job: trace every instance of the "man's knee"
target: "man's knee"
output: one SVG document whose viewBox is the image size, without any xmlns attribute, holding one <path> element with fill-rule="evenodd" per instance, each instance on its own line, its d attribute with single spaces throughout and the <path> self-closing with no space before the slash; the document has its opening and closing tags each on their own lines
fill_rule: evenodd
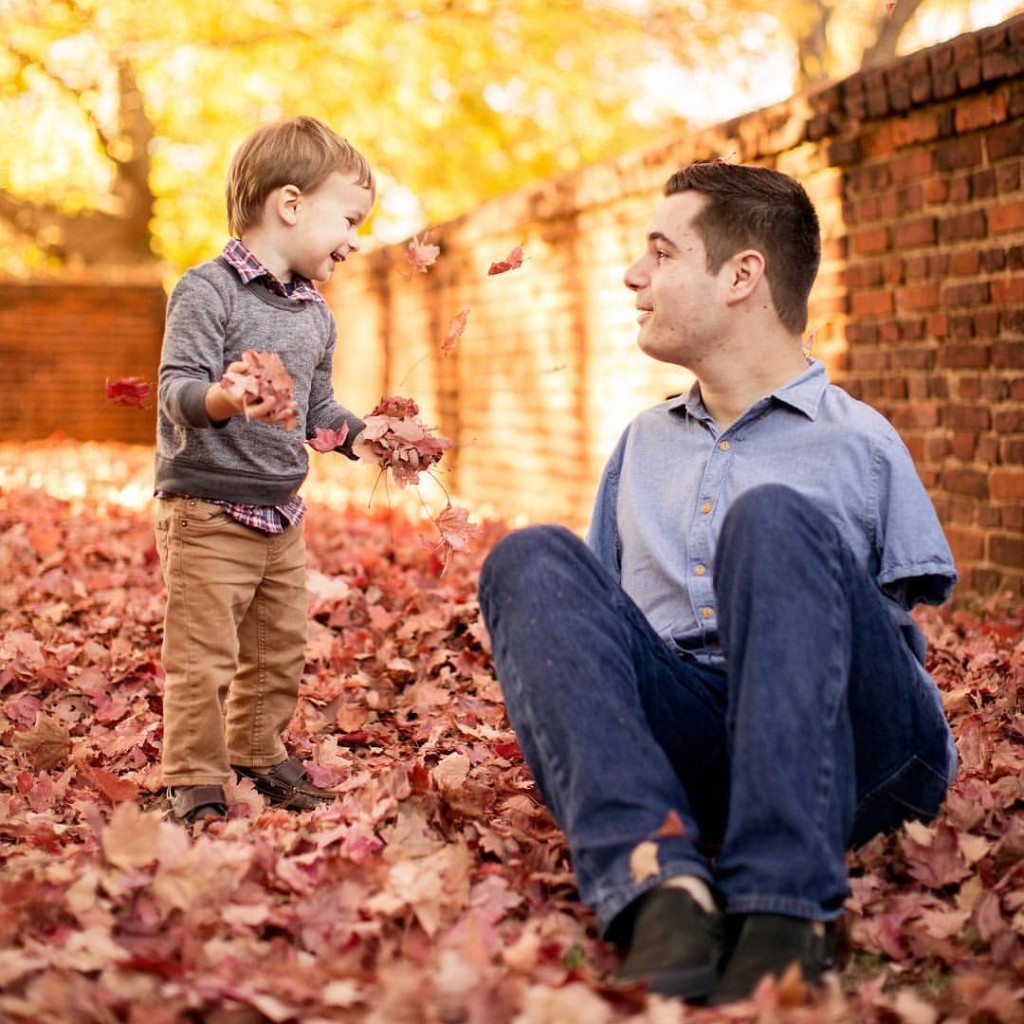
<svg viewBox="0 0 1024 1024">
<path fill-rule="evenodd" d="M 482 602 L 499 591 L 515 589 L 522 581 L 534 586 L 551 565 L 572 557 L 572 549 L 583 545 L 582 541 L 568 529 L 555 525 L 537 525 L 514 531 L 499 541 L 487 556 L 483 564 L 479 580 L 479 589 Z"/>
</svg>

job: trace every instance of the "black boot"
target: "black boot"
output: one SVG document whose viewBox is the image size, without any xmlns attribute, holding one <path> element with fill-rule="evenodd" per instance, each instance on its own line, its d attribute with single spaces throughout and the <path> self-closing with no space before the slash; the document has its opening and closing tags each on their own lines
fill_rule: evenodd
<svg viewBox="0 0 1024 1024">
<path fill-rule="evenodd" d="M 715 984 L 726 948 L 726 921 L 724 913 L 704 911 L 686 890 L 661 886 L 639 897 L 632 929 L 633 933 L 628 955 L 619 974 L 619 981 L 626 983 L 645 982 L 650 993 L 697 1002 L 707 996 Z"/>
<path fill-rule="evenodd" d="M 805 983 L 817 986 L 824 971 L 840 966 L 840 945 L 834 922 L 825 922 L 772 914 L 753 913 L 746 917 L 732 953 L 721 977 L 708 998 L 708 1005 L 722 1005 L 747 999 L 752 995 L 759 981 L 767 974 L 779 979 L 792 964 L 799 964 Z"/>
</svg>

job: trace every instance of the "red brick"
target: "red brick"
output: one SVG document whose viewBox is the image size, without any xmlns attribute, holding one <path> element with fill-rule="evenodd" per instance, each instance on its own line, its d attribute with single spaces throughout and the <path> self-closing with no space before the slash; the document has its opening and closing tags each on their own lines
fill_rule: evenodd
<svg viewBox="0 0 1024 1024">
<path fill-rule="evenodd" d="M 1024 229 L 1024 200 L 1009 204 L 990 208 L 988 220 L 990 229 L 995 235 Z"/>
<path fill-rule="evenodd" d="M 964 559 L 978 560 L 983 558 L 985 549 L 985 533 L 981 531 L 967 527 L 950 525 L 945 531 L 947 539 L 957 561 Z"/>
<path fill-rule="evenodd" d="M 890 170 L 893 182 L 901 182 L 918 177 L 922 177 L 931 173 L 934 167 L 932 151 L 926 149 L 917 149 L 893 158 L 890 162 Z"/>
<path fill-rule="evenodd" d="M 942 292 L 942 300 L 946 305 L 955 307 L 966 306 L 976 306 L 985 304 L 991 301 L 988 282 L 978 281 L 946 286 Z"/>
<path fill-rule="evenodd" d="M 889 229 L 883 226 L 858 230 L 852 234 L 852 250 L 857 255 L 865 255 L 878 252 L 888 251 L 890 243 Z"/>
<path fill-rule="evenodd" d="M 999 565 L 1017 569 L 1024 569 L 1024 537 L 1001 534 L 994 534 L 989 537 L 989 560 Z"/>
<path fill-rule="evenodd" d="M 922 217 L 912 220 L 904 221 L 896 226 L 894 237 L 894 246 L 898 249 L 912 248 L 934 244 L 937 239 L 937 221 L 935 217 Z"/>
<path fill-rule="evenodd" d="M 965 468 L 949 469 L 942 472 L 941 477 L 942 486 L 952 494 L 984 499 L 989 498 L 989 474 L 984 471 Z"/>
<path fill-rule="evenodd" d="M 949 171 L 979 166 L 983 163 L 982 143 L 980 137 L 971 137 L 953 140 L 936 146 L 934 152 L 934 167 L 941 171 Z"/>
<path fill-rule="evenodd" d="M 930 178 L 924 182 L 924 196 L 927 203 L 934 204 L 941 204 L 947 201 L 949 193 L 949 187 L 948 183 L 945 179 L 937 178 Z"/>
<path fill-rule="evenodd" d="M 891 291 L 885 290 L 871 290 L 854 293 L 851 297 L 851 314 L 856 315 L 882 315 L 893 312 L 893 297 Z"/>
<path fill-rule="evenodd" d="M 1007 117 L 1007 93 L 1001 90 L 992 94 L 972 97 L 958 102 L 955 109 L 955 125 L 957 133 L 964 133 L 1004 122 Z"/>
<path fill-rule="evenodd" d="M 985 214 L 982 210 L 973 210 L 949 216 L 939 224 L 939 237 L 942 242 L 984 237 L 987 233 L 987 224 Z"/>
<path fill-rule="evenodd" d="M 996 278 L 991 282 L 992 301 L 997 304 L 1007 304 L 1024 302 L 1024 276 L 1008 278 Z"/>
<path fill-rule="evenodd" d="M 969 250 L 960 250 L 952 254 L 951 265 L 954 274 L 964 276 L 974 275 L 978 272 L 981 262 L 981 255 L 977 250 L 971 249 Z"/>
<path fill-rule="evenodd" d="M 951 369 L 976 369 L 988 367 L 991 357 L 990 346 L 978 344 L 966 344 L 960 345 L 946 344 L 941 350 L 939 365 Z"/>
<path fill-rule="evenodd" d="M 1024 122 L 1019 121 L 994 129 L 986 134 L 986 147 L 990 161 L 995 162 L 1011 156 L 1019 156 L 1024 150 Z"/>
<path fill-rule="evenodd" d="M 921 284 L 905 286 L 897 290 L 897 296 L 901 310 L 920 310 L 939 307 L 940 301 L 940 287 L 938 281 L 929 281 Z"/>
<path fill-rule="evenodd" d="M 995 468 L 989 475 L 989 486 L 992 498 L 998 500 L 1013 500 L 1024 499 L 1024 470 L 1011 468 Z"/>
</svg>

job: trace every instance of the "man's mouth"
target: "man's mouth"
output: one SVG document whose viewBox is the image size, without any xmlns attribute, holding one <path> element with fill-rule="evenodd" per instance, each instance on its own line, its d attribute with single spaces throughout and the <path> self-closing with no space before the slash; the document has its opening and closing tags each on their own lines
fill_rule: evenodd
<svg viewBox="0 0 1024 1024">
<path fill-rule="evenodd" d="M 336 264 L 345 260 L 345 256 L 341 252 L 336 250 L 330 254 L 330 258 L 332 262 Z"/>
<path fill-rule="evenodd" d="M 645 307 L 638 307 L 637 308 L 639 315 L 637 319 L 639 324 L 644 324 L 652 314 L 653 310 Z"/>
</svg>

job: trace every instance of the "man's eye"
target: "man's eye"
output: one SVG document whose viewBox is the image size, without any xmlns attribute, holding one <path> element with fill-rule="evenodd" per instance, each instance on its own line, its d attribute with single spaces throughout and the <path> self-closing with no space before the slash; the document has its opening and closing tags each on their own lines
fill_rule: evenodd
<svg viewBox="0 0 1024 1024">
<path fill-rule="evenodd" d="M 668 253 L 662 250 L 656 250 L 655 255 L 658 260 L 666 259 L 670 256 Z"/>
</svg>

